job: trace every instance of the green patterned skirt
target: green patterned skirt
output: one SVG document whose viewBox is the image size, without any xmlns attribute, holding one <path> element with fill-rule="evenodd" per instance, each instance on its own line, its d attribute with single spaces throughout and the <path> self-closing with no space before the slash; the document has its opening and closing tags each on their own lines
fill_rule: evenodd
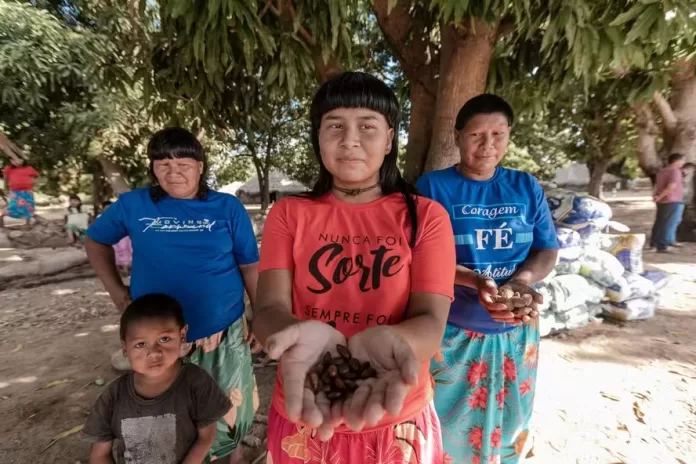
<svg viewBox="0 0 696 464">
<path fill-rule="evenodd" d="M 207 462 L 229 455 L 238 447 L 251 428 L 259 402 L 257 386 L 253 370 L 250 348 L 245 340 L 246 327 L 243 317 L 225 330 L 188 344 L 184 349 L 187 354 L 184 359 L 205 369 L 229 395 L 233 408 L 217 423 L 217 437 L 209 453 Z"/>
</svg>

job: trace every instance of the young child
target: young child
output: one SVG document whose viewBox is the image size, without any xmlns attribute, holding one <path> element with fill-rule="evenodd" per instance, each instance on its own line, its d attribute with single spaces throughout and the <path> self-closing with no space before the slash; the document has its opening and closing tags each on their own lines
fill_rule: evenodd
<svg viewBox="0 0 696 464">
<path fill-rule="evenodd" d="M 122 276 L 126 277 L 130 275 L 130 270 L 132 263 L 132 246 L 130 237 L 126 236 L 113 246 L 115 254 L 115 258 L 116 264 Z M 104 201 L 102 204 L 102 213 L 112 204 L 111 201 Z"/>
<path fill-rule="evenodd" d="M 87 228 L 89 227 L 89 214 L 82 211 L 82 203 L 80 197 L 73 193 L 69 198 L 68 213 L 65 218 L 67 240 L 69 245 L 76 244 L 81 244 L 85 236 Z"/>
<path fill-rule="evenodd" d="M 231 401 L 207 372 L 196 365 L 182 362 L 180 353 L 187 331 L 180 304 L 173 298 L 163 294 L 147 294 L 132 302 L 121 316 L 120 333 L 123 351 L 133 370 L 112 382 L 97 400 L 83 428 L 83 433 L 93 442 L 90 455 L 90 464 L 114 463 L 183 464 L 201 464 L 217 436 L 217 422 L 231 409 Z M 112 444 L 117 440 L 116 461 L 112 457 Z"/>
</svg>

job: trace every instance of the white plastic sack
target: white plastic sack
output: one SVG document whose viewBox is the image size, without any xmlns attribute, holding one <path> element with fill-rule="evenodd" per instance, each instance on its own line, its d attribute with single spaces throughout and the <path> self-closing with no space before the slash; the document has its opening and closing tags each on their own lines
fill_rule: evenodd
<svg viewBox="0 0 696 464">
<path fill-rule="evenodd" d="M 561 329 L 559 328 L 570 330 L 582 327 L 588 324 L 590 318 L 589 309 L 586 303 L 575 307 L 564 313 L 559 313 L 555 314 L 556 325 L 554 325 L 554 329 Z"/>
<path fill-rule="evenodd" d="M 622 321 L 644 320 L 654 317 L 656 309 L 658 305 L 658 301 L 657 297 L 651 297 L 649 298 L 635 299 L 619 303 L 609 303 L 603 305 L 604 313 L 610 318 Z"/>
<path fill-rule="evenodd" d="M 554 330 L 555 320 L 554 313 L 550 312 L 546 312 L 539 315 L 539 322 L 538 320 L 539 327 L 539 331 L 540 337 L 545 337 L 551 334 Z"/>
<path fill-rule="evenodd" d="M 608 299 L 613 302 L 622 302 L 639 298 L 646 298 L 652 296 L 655 292 L 655 286 L 651 281 L 637 274 L 627 272 L 614 284 L 606 289 L 606 294 Z"/>
<path fill-rule="evenodd" d="M 640 274 L 644 271 L 643 264 L 643 250 L 646 240 L 645 234 L 602 234 L 600 248 L 616 257 L 627 271 Z"/>
<path fill-rule="evenodd" d="M 604 289 L 595 285 L 582 276 L 576 275 L 562 275 L 556 277 L 549 282 L 546 287 L 551 303 L 550 307 L 553 312 L 560 313 L 567 311 L 573 308 L 585 304 L 586 302 L 599 303 L 604 297 Z"/>
<path fill-rule="evenodd" d="M 669 283 L 669 278 L 667 274 L 661 271 L 653 270 L 647 270 L 641 274 L 641 276 L 651 281 L 654 285 L 655 291 L 659 291 L 661 289 Z"/>
<path fill-rule="evenodd" d="M 582 246 L 582 238 L 577 232 L 569 228 L 556 225 L 556 233 L 559 247 L 558 256 L 560 262 L 575 261 L 581 256 L 583 251 Z"/>
<path fill-rule="evenodd" d="M 561 275 L 580 274 L 581 265 L 581 261 L 577 260 L 572 262 L 561 262 L 556 265 L 555 269 L 554 269 L 557 275 Z"/>
<path fill-rule="evenodd" d="M 581 264 L 580 274 L 591 279 L 605 288 L 615 284 L 622 276 L 626 272 L 624 268 L 617 258 L 607 252 L 600 250 L 586 250 L 583 256 Z"/>
<path fill-rule="evenodd" d="M 591 233 L 600 231 L 606 227 L 612 216 L 612 211 L 608 204 L 592 196 L 562 189 L 556 189 L 546 193 L 548 203 L 551 211 L 554 222 L 559 225 L 573 229 L 583 236 Z"/>
</svg>

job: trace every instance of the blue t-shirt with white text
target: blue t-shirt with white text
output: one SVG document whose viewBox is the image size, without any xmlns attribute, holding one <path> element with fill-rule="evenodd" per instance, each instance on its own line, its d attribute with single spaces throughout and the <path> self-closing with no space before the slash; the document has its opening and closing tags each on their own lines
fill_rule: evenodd
<svg viewBox="0 0 696 464">
<path fill-rule="evenodd" d="M 112 246 L 126 236 L 131 237 L 133 256 L 130 292 L 133 299 L 149 293 L 165 293 L 177 299 L 183 307 L 185 320 L 189 327 L 187 340 L 191 341 L 206 337 L 227 328 L 244 314 L 244 286 L 238 266 L 259 262 L 258 247 L 249 216 L 240 201 L 232 195 L 211 191 L 205 199 L 176 199 L 166 196 L 156 202 L 151 199 L 149 189 L 142 188 L 123 194 L 89 228 L 87 234 L 93 241 Z"/>
<path fill-rule="evenodd" d="M 454 232 L 457 263 L 494 280 L 499 286 L 511 278 L 526 259 L 532 249 L 554 249 L 558 247 L 554 225 L 542 188 L 533 176 L 524 172 L 498 167 L 493 177 L 485 181 L 477 181 L 464 177 L 455 167 L 427 173 L 417 181 L 417 187 L 422 194 L 438 202 L 446 208 L 449 213 Z M 489 334 L 502 333 L 512 329 L 494 321 L 490 315 L 478 301 L 477 290 L 455 284 L 455 298 L 451 307 L 448 323 L 467 330 Z"/>
</svg>

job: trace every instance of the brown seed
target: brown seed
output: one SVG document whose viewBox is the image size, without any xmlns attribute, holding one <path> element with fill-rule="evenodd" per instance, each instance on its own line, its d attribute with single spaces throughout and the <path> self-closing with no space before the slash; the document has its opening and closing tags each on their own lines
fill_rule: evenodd
<svg viewBox="0 0 696 464">
<path fill-rule="evenodd" d="M 340 344 L 336 346 L 337 351 L 341 357 L 342 357 L 347 361 L 349 361 L 352 357 L 352 356 L 349 350 L 346 346 Z"/>
<path fill-rule="evenodd" d="M 330 384 L 331 380 L 331 377 L 330 377 L 328 372 L 326 370 L 321 376 L 321 380 L 323 384 Z"/>
<path fill-rule="evenodd" d="M 375 369 L 371 367 L 369 367 L 369 368 L 362 371 L 360 375 L 361 378 L 364 379 L 372 378 L 377 376 L 377 373 Z"/>
<path fill-rule="evenodd" d="M 350 373 L 350 369 L 348 365 L 346 364 L 342 364 L 338 366 L 338 371 L 339 375 L 343 376 L 348 373 Z"/>
<path fill-rule="evenodd" d="M 334 380 L 334 385 L 337 389 L 344 390 L 345 390 L 346 386 L 344 381 L 339 377 L 336 377 L 332 380 Z"/>
<path fill-rule="evenodd" d="M 336 365 L 330 364 L 332 365 L 329 365 L 326 371 L 330 377 L 336 377 L 338 373 L 338 369 Z"/>
<path fill-rule="evenodd" d="M 314 392 L 316 393 L 318 390 L 319 381 L 319 377 L 317 373 L 313 372 L 311 372 L 308 377 L 308 380 L 310 385 L 310 389 Z"/>
<path fill-rule="evenodd" d="M 346 390 L 347 390 L 352 393 L 353 392 L 357 389 L 357 383 L 353 380 L 347 379 L 346 378 L 344 382 L 345 386 Z"/>
<path fill-rule="evenodd" d="M 372 367 L 371 366 L 370 362 L 366 361 L 361 364 L 361 371 L 366 369 L 370 367 Z"/>
<path fill-rule="evenodd" d="M 315 365 L 313 371 L 320 375 L 323 373 L 325 365 L 321 362 L 320 362 Z"/>
<path fill-rule="evenodd" d="M 327 351 L 324 355 L 323 359 L 323 363 L 325 364 L 329 364 L 330 363 L 332 358 L 331 353 Z"/>
<path fill-rule="evenodd" d="M 333 390 L 332 385 L 328 383 L 323 385 L 321 391 L 327 393 Z"/>
<path fill-rule="evenodd" d="M 525 294 L 521 296 L 525 302 L 525 303 L 526 306 L 530 306 L 532 304 L 533 300 L 533 298 L 531 294 Z"/>
<path fill-rule="evenodd" d="M 355 372 L 359 372 L 361 369 L 361 364 L 358 359 L 352 358 L 349 362 L 348 364 L 350 368 L 350 371 Z"/>
<path fill-rule="evenodd" d="M 341 374 L 341 377 L 345 380 L 353 380 L 358 378 L 358 373 L 356 372 L 348 372 L 344 374 Z"/>
<path fill-rule="evenodd" d="M 503 286 L 498 289 L 498 295 L 502 296 L 506 299 L 512 298 L 513 297 L 515 293 L 510 287 L 506 286 Z"/>
<path fill-rule="evenodd" d="M 331 391 L 327 393 L 326 392 L 326 397 L 330 400 L 335 400 L 339 399 L 343 397 L 344 393 L 339 391 Z"/>
<path fill-rule="evenodd" d="M 340 356 L 336 356 L 338 357 L 333 357 L 331 360 L 331 364 L 338 365 L 346 364 L 346 360 L 342 357 Z"/>
</svg>

